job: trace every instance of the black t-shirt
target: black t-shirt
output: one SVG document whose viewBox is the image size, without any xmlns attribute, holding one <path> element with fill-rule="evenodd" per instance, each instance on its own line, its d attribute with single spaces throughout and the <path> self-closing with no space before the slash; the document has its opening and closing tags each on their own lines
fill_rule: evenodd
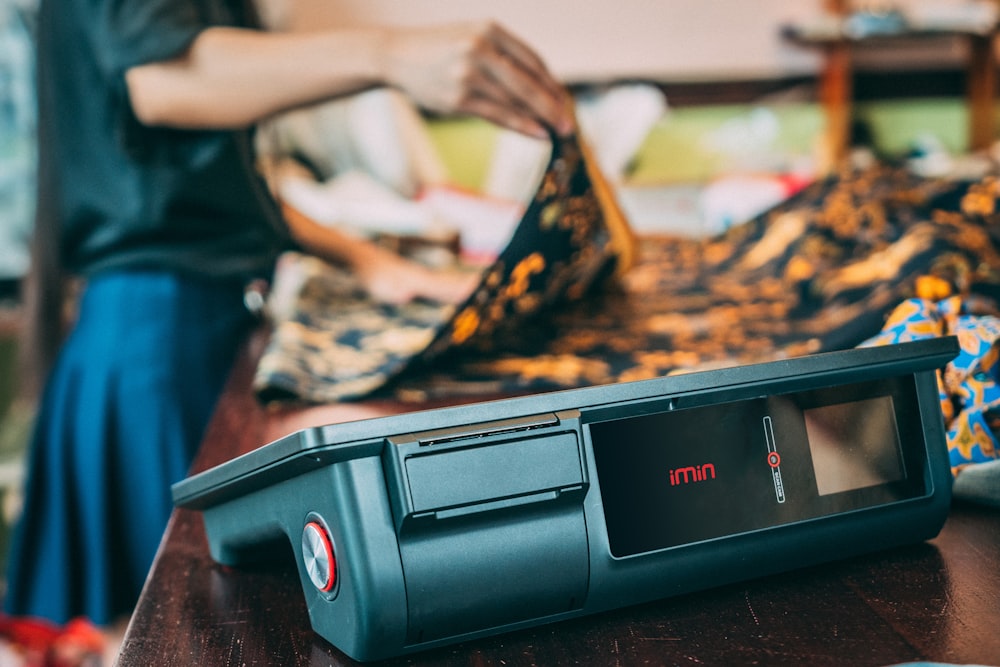
<svg viewBox="0 0 1000 667">
<path fill-rule="evenodd" d="M 136 268 L 170 269 L 222 278 L 244 278 L 268 274 L 278 253 L 290 245 L 288 233 L 274 202 L 253 166 L 251 131 L 186 131 L 143 126 L 133 117 L 123 76 L 129 67 L 179 56 L 202 30 L 210 26 L 257 27 L 247 0 L 42 0 L 39 18 L 39 80 L 40 206 L 59 221 L 62 261 L 68 270 L 86 275 L 107 269 Z"/>
</svg>

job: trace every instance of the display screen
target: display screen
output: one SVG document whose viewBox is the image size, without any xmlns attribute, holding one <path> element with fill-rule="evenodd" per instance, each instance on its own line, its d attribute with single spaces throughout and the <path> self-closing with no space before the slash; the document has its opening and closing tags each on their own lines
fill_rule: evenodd
<svg viewBox="0 0 1000 667">
<path fill-rule="evenodd" d="M 804 410 L 805 425 L 819 494 L 826 495 L 883 484 L 902 479 L 904 474 L 892 400 L 889 396 L 808 409 Z"/>
<path fill-rule="evenodd" d="M 911 377 L 679 409 L 635 417 L 590 422 L 589 426 L 612 554 L 620 557 L 686 544 L 923 495 L 923 456 L 905 456 L 904 442 L 919 453 L 925 444 Z"/>
</svg>

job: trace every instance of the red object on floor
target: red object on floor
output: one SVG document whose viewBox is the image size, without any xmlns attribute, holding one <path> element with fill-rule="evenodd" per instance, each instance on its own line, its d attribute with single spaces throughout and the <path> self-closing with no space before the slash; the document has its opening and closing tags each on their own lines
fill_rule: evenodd
<svg viewBox="0 0 1000 667">
<path fill-rule="evenodd" d="M 6 643 L 10 651 L 23 660 L 24 667 L 80 667 L 100 665 L 106 639 L 98 628 L 84 618 L 73 619 L 63 627 L 41 619 L 0 615 L 0 642 Z"/>
</svg>

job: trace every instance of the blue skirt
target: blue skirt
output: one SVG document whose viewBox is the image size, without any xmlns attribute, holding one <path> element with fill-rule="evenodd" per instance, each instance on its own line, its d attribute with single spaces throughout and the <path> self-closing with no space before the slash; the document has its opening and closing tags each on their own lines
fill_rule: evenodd
<svg viewBox="0 0 1000 667">
<path fill-rule="evenodd" d="M 133 610 L 172 509 L 169 485 L 185 477 L 242 340 L 254 323 L 244 306 L 242 285 L 214 283 L 163 272 L 116 272 L 91 279 L 82 297 L 78 319 L 57 360 L 42 397 L 30 453 L 24 511 L 12 541 L 5 606 L 8 613 L 34 616 L 61 623 L 80 615 L 104 625 Z"/>
</svg>

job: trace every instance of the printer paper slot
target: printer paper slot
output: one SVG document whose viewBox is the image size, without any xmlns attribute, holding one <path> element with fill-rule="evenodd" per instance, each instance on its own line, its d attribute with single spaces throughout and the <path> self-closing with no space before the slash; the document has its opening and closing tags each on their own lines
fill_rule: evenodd
<svg viewBox="0 0 1000 667">
<path fill-rule="evenodd" d="M 557 434 L 448 451 L 436 454 L 409 457 L 405 464 L 412 513 L 421 513 L 580 486 L 584 484 L 584 474 L 576 433 L 565 432 Z"/>
</svg>

